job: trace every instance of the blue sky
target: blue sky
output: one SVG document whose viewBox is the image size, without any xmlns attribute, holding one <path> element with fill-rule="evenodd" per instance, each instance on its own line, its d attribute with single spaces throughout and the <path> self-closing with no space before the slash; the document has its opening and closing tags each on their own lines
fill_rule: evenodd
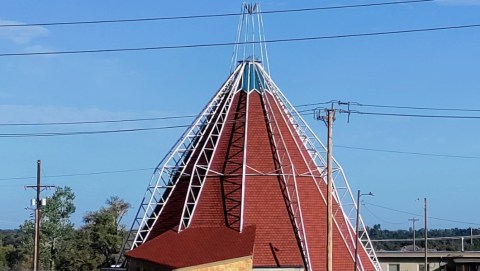
<svg viewBox="0 0 480 271">
<path fill-rule="evenodd" d="M 60 122 L 159 117 L 197 114 L 227 77 L 233 48 L 226 47 L 72 55 L 0 57 L 0 123 Z M 449 108 L 479 108 L 480 88 L 480 28 L 274 44 L 268 45 L 272 77 L 291 102 L 296 105 L 334 100 L 378 104 Z M 99 208 L 110 195 L 119 195 L 134 206 L 125 222 L 130 224 L 150 178 L 151 170 L 135 170 L 155 167 L 181 134 L 182 129 L 130 133 L 39 138 L 0 138 L 0 228 L 16 228 L 30 213 L 25 210 L 34 194 L 33 190 L 24 190 L 24 185 L 33 184 L 35 179 L 20 180 L 11 178 L 35 176 L 36 160 L 42 159 L 44 183 L 72 187 L 76 194 L 77 211 L 73 218 L 76 225 L 81 225 L 81 218 L 87 211 Z M 469 224 L 430 219 L 430 227 L 480 227 L 478 215 L 480 160 L 375 152 L 337 147 L 334 154 L 343 167 L 353 190 L 371 191 L 377 196 L 366 199 L 363 215 L 367 225 L 379 224 L 390 229 L 408 229 L 412 215 L 385 209 L 380 206 L 410 213 L 422 213 L 422 197 L 429 198 L 430 217 L 475 223 Z M 234 41 L 238 17 L 93 25 L 0 28 L 0 53 L 53 51 L 230 42 Z M 440 0 L 434 2 L 362 8 L 263 15 L 267 39 L 334 35 L 480 23 L 480 0 Z M 466 156 L 480 156 L 478 141 L 479 120 L 426 119 L 352 115 L 348 124 L 346 115 L 339 115 L 335 124 L 334 144 L 343 146 Z M 47 1 L 37 2 L 1 1 L 0 6 L 0 24 L 138 18 L 239 12 L 241 1 L 143 1 L 141 5 L 136 2 L 104 1 Z M 29 127 L 0 126 L 2 133 L 24 133 L 48 131 L 74 131 L 124 129 L 189 124 L 190 119 L 171 121 L 73 126 Z M 262 10 L 271 10 L 381 2 L 381 1 L 261 1 Z M 306 116 L 314 131 L 324 142 L 326 131 L 324 124 Z M 82 175 L 51 178 L 45 176 L 126 170 L 134 171 L 114 174 Z M 353 107 L 357 110 L 375 111 L 371 108 Z"/>
</svg>

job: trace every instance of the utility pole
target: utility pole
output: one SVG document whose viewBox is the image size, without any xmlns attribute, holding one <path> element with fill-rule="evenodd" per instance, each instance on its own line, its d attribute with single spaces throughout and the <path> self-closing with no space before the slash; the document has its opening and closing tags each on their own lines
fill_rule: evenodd
<svg viewBox="0 0 480 271">
<path fill-rule="evenodd" d="M 407 220 L 412 221 L 413 225 L 412 224 L 413 236 L 413 250 L 415 253 L 416 249 L 416 235 L 415 222 L 420 220 L 418 218 L 417 220 L 414 216 L 412 219 L 409 219 Z"/>
<path fill-rule="evenodd" d="M 473 249 L 473 229 L 474 228 L 470 227 L 470 245 L 472 246 L 471 249 Z"/>
<path fill-rule="evenodd" d="M 39 252 L 40 228 L 41 220 L 41 210 L 42 206 L 47 202 L 41 199 L 41 191 L 46 188 L 56 187 L 51 185 L 47 185 L 41 186 L 41 160 L 37 160 L 37 184 L 33 185 L 25 186 L 25 188 L 31 188 L 36 190 L 36 194 L 35 205 L 36 205 L 35 212 L 34 238 L 34 249 L 33 270 L 35 271 L 39 270 L 39 262 L 40 264 L 39 257 L 40 253 Z"/>
<path fill-rule="evenodd" d="M 424 201 L 424 220 L 425 226 L 424 224 L 425 232 L 424 236 L 425 242 L 425 249 L 424 254 L 425 260 L 424 258 L 425 264 L 425 271 L 429 271 L 428 262 L 428 242 L 427 244 L 428 239 L 428 235 L 427 220 L 427 199 L 425 196 Z"/>
<path fill-rule="evenodd" d="M 356 219 L 355 238 L 355 253 L 354 264 L 354 271 L 357 271 L 357 267 L 358 263 L 357 264 L 358 258 L 358 249 L 359 231 L 359 224 L 360 206 L 360 202 L 361 192 L 362 191 L 358 190 L 357 197 L 357 208 Z"/>
<path fill-rule="evenodd" d="M 366 194 L 362 194 L 360 190 L 358 190 L 357 197 L 357 202 L 356 219 L 355 238 L 355 244 L 354 263 L 354 271 L 357 271 L 358 269 L 358 243 L 360 238 L 359 233 L 359 228 L 360 210 L 360 200 L 361 196 L 366 195 L 370 196 L 374 196 L 375 195 L 371 192 L 370 192 Z"/>
<path fill-rule="evenodd" d="M 335 112 L 335 109 L 327 109 L 328 117 L 327 121 L 328 131 L 328 138 L 327 147 L 328 145 L 327 154 L 327 271 L 333 271 L 333 196 L 332 198 L 333 190 L 332 163 L 333 158 L 332 151 L 333 147 L 332 136 L 333 125 Z"/>
</svg>

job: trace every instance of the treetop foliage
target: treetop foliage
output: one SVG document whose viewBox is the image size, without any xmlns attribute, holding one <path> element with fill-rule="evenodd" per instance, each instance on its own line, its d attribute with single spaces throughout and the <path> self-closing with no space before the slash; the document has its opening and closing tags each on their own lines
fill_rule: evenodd
<svg viewBox="0 0 480 271">
<path fill-rule="evenodd" d="M 41 208 L 40 249 L 40 266 L 42 270 L 100 270 L 100 268 L 109 266 L 114 263 L 123 243 L 124 236 L 126 236 L 125 226 L 121 224 L 121 220 L 131 205 L 117 196 L 112 196 L 106 200 L 106 204 L 98 210 L 88 212 L 83 218 L 84 224 L 75 230 L 70 218 L 76 209 L 74 202 L 75 195 L 70 187 L 57 187 L 51 197 L 47 198 L 47 205 Z M 17 230 L 0 230 L 0 270 L 31 270 L 33 263 L 33 249 L 34 221 L 26 220 Z"/>
</svg>

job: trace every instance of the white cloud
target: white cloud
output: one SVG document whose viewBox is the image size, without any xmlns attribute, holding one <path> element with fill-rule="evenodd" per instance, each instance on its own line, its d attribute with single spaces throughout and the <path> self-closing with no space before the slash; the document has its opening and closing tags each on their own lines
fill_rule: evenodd
<svg viewBox="0 0 480 271">
<path fill-rule="evenodd" d="M 437 0 L 436 2 L 440 4 L 451 5 L 480 5 L 480 0 Z"/>
<path fill-rule="evenodd" d="M 48 36 L 50 32 L 46 28 L 39 26 L 23 26 L 19 27 L 0 27 L 0 39 L 3 39 L 12 42 L 16 44 L 23 45 L 31 43 L 34 39 L 46 36 Z M 25 23 L 17 21 L 4 20 L 0 20 L 0 25 L 8 25 L 12 24 L 19 25 L 25 24 Z"/>
</svg>

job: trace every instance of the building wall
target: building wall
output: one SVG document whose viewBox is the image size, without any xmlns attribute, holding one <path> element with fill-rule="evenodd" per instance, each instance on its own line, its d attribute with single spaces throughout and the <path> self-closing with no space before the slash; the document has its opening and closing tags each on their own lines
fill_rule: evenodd
<svg viewBox="0 0 480 271">
<path fill-rule="evenodd" d="M 170 269 L 166 269 L 162 268 L 157 265 L 146 261 L 142 261 L 137 259 L 129 259 L 128 262 L 127 271 L 171 271 Z"/>
<path fill-rule="evenodd" d="M 395 261 L 381 261 L 380 266 L 381 264 L 382 271 L 417 271 L 423 271 L 420 266 L 424 267 L 423 266 L 423 263 L 419 262 L 415 262 Z M 442 271 L 444 270 L 440 268 L 440 264 L 435 262 L 430 262 L 429 265 L 430 270 L 428 271 Z M 399 266 L 399 269 L 397 270 L 395 266 Z"/>
<path fill-rule="evenodd" d="M 175 271 L 252 271 L 252 257 L 247 257 L 245 258 L 240 258 L 240 259 L 218 262 L 210 264 L 207 264 L 196 266 L 185 268 L 175 269 Z"/>
<path fill-rule="evenodd" d="M 156 264 L 145 261 L 134 259 L 130 259 L 127 270 L 130 271 L 252 271 L 252 259 L 249 255 L 249 257 L 238 258 L 230 260 L 223 261 L 212 263 L 177 269 L 163 268 Z"/>
</svg>

